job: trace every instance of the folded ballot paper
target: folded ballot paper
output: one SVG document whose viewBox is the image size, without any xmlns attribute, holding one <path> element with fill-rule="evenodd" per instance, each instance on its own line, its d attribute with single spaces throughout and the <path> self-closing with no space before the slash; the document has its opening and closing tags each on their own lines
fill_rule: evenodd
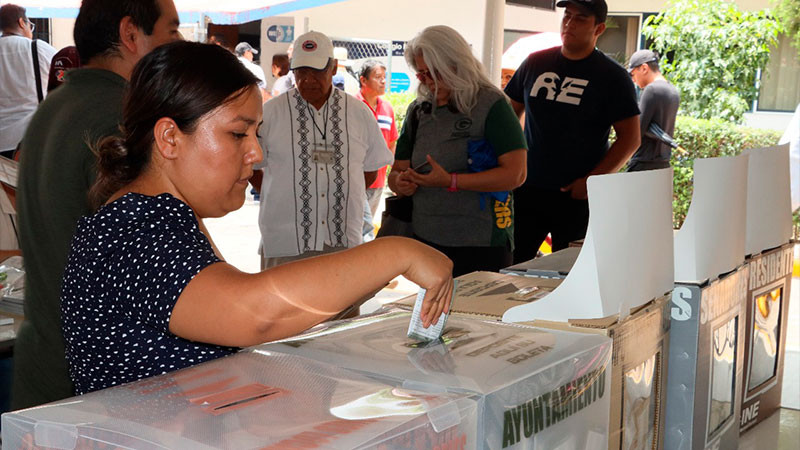
<svg viewBox="0 0 800 450">
<path fill-rule="evenodd" d="M 420 317 L 423 301 L 427 290 L 421 288 L 418 293 L 415 301 L 407 334 L 408 337 L 419 341 L 434 341 L 439 339 L 442 335 L 449 313 L 443 312 L 435 325 L 431 324 L 428 328 L 423 328 L 423 323 Z M 453 290 L 451 296 L 451 306 L 457 287 L 457 281 L 454 281 Z"/>
</svg>

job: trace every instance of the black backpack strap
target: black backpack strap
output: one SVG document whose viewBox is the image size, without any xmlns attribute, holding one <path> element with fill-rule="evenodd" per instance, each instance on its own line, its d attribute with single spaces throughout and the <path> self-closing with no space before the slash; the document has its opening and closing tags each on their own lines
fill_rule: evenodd
<svg viewBox="0 0 800 450">
<path fill-rule="evenodd" d="M 410 107 L 407 113 L 407 119 L 409 122 L 409 134 L 410 140 L 412 144 L 412 156 L 418 126 L 420 119 L 420 115 L 422 111 L 423 107 L 423 103 L 415 101 Z"/>
<path fill-rule="evenodd" d="M 38 102 L 41 103 L 43 99 L 42 83 L 41 81 L 40 66 L 38 56 L 38 52 L 37 43 L 36 39 L 32 39 L 31 47 L 36 88 L 37 92 Z"/>
</svg>

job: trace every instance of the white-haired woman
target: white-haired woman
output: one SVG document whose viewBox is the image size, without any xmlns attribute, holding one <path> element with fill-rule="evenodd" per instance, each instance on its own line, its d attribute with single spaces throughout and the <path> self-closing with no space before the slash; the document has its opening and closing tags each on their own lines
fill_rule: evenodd
<svg viewBox="0 0 800 450">
<path fill-rule="evenodd" d="M 513 236 L 513 200 L 509 192 L 524 183 L 526 176 L 526 142 L 518 121 L 506 97 L 488 78 L 480 62 L 473 56 L 469 45 L 459 33 L 447 26 L 433 26 L 425 29 L 407 44 L 405 55 L 409 64 L 415 71 L 419 80 L 418 97 L 410 106 L 396 149 L 396 158 L 389 177 L 389 187 L 400 196 L 413 196 L 412 225 L 417 238 L 447 254 L 454 262 L 454 276 L 477 270 L 495 271 L 512 264 Z"/>
</svg>

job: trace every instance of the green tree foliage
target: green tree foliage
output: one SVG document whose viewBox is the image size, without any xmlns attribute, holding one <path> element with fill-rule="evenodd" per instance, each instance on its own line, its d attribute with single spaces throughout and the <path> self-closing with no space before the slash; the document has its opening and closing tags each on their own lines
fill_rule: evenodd
<svg viewBox="0 0 800 450">
<path fill-rule="evenodd" d="M 749 110 L 757 94 L 755 85 L 757 69 L 764 69 L 769 59 L 770 47 L 776 46 L 780 25 L 766 10 L 751 12 L 740 11 L 732 1 L 720 0 L 670 0 L 660 14 L 649 17 L 642 32 L 653 42 L 652 48 L 665 56 L 662 60 L 662 72 L 681 92 L 681 113 L 692 117 L 706 119 L 717 118 L 738 122 L 742 121 L 744 113 Z"/>
<path fill-rule="evenodd" d="M 790 37 L 792 44 L 798 52 L 800 58 L 800 0 L 771 0 L 774 6 L 773 13 L 780 21 L 783 26 L 785 33 Z"/>
<path fill-rule="evenodd" d="M 780 132 L 771 130 L 751 128 L 736 125 L 732 123 L 717 119 L 709 120 L 678 116 L 676 123 L 674 139 L 684 148 L 686 152 L 672 151 L 671 165 L 674 171 L 673 212 L 673 224 L 677 229 L 682 225 L 691 202 L 693 190 L 693 168 L 695 159 L 739 155 L 744 149 L 766 147 L 776 145 L 781 136 Z"/>
<path fill-rule="evenodd" d="M 416 98 L 416 92 L 410 91 L 409 92 L 397 93 L 388 93 L 383 97 L 391 104 L 395 114 L 395 118 L 397 126 L 399 132 L 404 121 L 409 104 Z"/>
</svg>

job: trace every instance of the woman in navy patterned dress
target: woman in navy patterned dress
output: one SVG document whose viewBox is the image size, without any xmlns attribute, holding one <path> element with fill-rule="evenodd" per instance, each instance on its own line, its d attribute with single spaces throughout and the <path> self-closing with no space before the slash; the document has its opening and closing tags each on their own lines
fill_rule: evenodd
<svg viewBox="0 0 800 450">
<path fill-rule="evenodd" d="M 451 263 L 443 254 L 414 241 L 400 238 L 382 239 L 346 251 L 292 263 L 256 274 L 247 274 L 224 262 L 215 250 L 201 219 L 221 216 L 242 206 L 253 165 L 263 157 L 256 133 L 263 113 L 256 79 L 232 54 L 217 46 L 178 41 L 159 48 L 142 59 L 133 72 L 123 113 L 122 136 L 105 138 L 98 146 L 99 176 L 90 196 L 100 207 L 96 214 L 80 219 L 73 241 L 62 287 L 62 323 L 70 372 L 78 394 L 165 373 L 235 352 L 238 348 L 294 335 L 338 313 L 401 274 L 428 290 L 423 309 L 423 321 L 429 325 L 448 307 L 452 288 Z"/>
</svg>

